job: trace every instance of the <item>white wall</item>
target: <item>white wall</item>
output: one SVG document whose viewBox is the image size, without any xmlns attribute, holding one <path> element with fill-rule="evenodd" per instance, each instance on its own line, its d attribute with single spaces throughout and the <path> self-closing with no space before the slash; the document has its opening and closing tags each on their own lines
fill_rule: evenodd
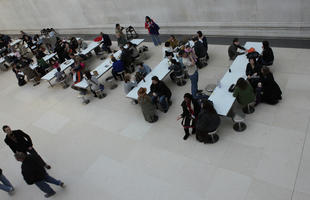
<svg viewBox="0 0 310 200">
<path fill-rule="evenodd" d="M 144 27 L 144 17 L 147 15 L 151 16 L 161 27 L 161 33 L 178 33 L 183 34 L 195 32 L 196 29 L 206 30 L 209 35 L 242 35 L 275 36 L 310 37 L 310 0 L 152 0 L 46 0 L 0 0 L 0 32 L 15 33 L 21 30 L 37 31 L 45 27 L 54 27 L 63 33 L 96 33 L 101 30 L 112 33 L 115 23 L 120 23 L 125 26 L 130 24 L 137 28 L 139 32 L 145 33 Z"/>
</svg>

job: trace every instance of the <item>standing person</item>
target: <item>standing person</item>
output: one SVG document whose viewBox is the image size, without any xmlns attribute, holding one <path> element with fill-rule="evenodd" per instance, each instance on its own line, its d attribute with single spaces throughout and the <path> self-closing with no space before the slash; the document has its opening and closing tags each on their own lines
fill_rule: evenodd
<svg viewBox="0 0 310 200">
<path fill-rule="evenodd" d="M 3 182 L 1 183 L 3 184 L 0 183 L 0 189 L 7 192 L 7 193 L 11 195 L 12 193 L 13 195 L 14 190 L 15 190 L 11 183 L 10 182 L 4 175 L 2 169 L 0 169 L 0 182 Z"/>
<path fill-rule="evenodd" d="M 37 159 L 37 157 L 32 155 L 27 155 L 21 152 L 16 152 L 15 155 L 16 160 L 22 162 L 21 169 L 22 174 L 24 179 L 26 183 L 30 185 L 35 184 L 39 189 L 45 193 L 44 197 L 48 198 L 56 194 L 56 192 L 46 183 L 49 183 L 60 186 L 60 187 L 64 188 L 65 186 L 63 182 L 52 177 L 48 174 Z"/>
<path fill-rule="evenodd" d="M 181 105 L 183 110 L 183 112 L 179 117 L 178 115 L 177 120 L 182 119 L 180 118 L 184 119 L 182 121 L 183 128 L 184 126 L 185 135 L 183 138 L 185 141 L 190 136 L 189 129 L 190 128 L 192 128 L 192 134 L 195 134 L 196 132 L 196 123 L 199 112 L 200 114 L 201 107 L 198 102 L 194 99 L 192 95 L 188 93 L 187 92 L 184 96 L 184 100 Z"/>
<path fill-rule="evenodd" d="M 2 128 L 3 130 L 6 134 L 5 140 L 4 140 L 6 144 L 10 147 L 13 152 L 14 153 L 18 152 L 22 152 L 26 154 L 28 153 L 34 156 L 36 156 L 40 164 L 47 169 L 51 169 L 51 166 L 47 164 L 46 163 L 40 156 L 33 147 L 33 144 L 31 139 L 30 136 L 25 133 L 21 130 L 11 130 L 11 129 L 8 125 L 4 125 Z"/>
<path fill-rule="evenodd" d="M 197 97 L 198 89 L 198 82 L 199 78 L 198 69 L 196 65 L 194 59 L 193 61 L 192 57 L 189 57 L 187 53 L 181 50 L 180 53 L 182 56 L 182 62 L 186 69 L 188 75 L 191 81 L 191 93 L 194 99 L 195 98 Z"/>
<path fill-rule="evenodd" d="M 112 44 L 111 40 L 108 34 L 104 34 L 102 31 L 100 34 L 101 35 L 103 40 L 102 49 L 104 51 L 108 51 L 106 52 L 110 53 L 112 52 L 110 48 L 112 45 Z"/>
<path fill-rule="evenodd" d="M 148 16 L 146 16 L 145 19 L 145 29 L 147 29 L 150 35 L 155 46 L 157 46 L 161 45 L 161 42 L 159 36 L 159 31 L 160 27 Z"/>
<path fill-rule="evenodd" d="M 261 97 L 261 101 L 271 105 L 274 105 L 278 103 L 282 98 L 282 92 L 279 86 L 274 79 L 273 75 L 270 71 L 268 67 L 264 66 L 261 71 L 262 73 L 261 77 L 260 82 L 258 85 L 258 86 L 261 90 L 262 94 Z"/>
<path fill-rule="evenodd" d="M 207 52 L 205 47 L 202 42 L 199 41 L 198 37 L 194 37 L 193 39 L 194 43 L 194 48 L 193 46 L 195 54 L 196 55 L 198 59 L 196 63 L 197 64 L 199 68 L 201 68 L 208 65 L 206 61 L 207 59 Z"/>
<path fill-rule="evenodd" d="M 127 41 L 125 36 L 123 32 L 124 27 L 121 27 L 120 24 L 116 24 L 115 33 L 117 40 L 119 48 L 120 47 L 125 45 Z"/>
<path fill-rule="evenodd" d="M 203 102 L 201 111 L 198 116 L 197 121 L 196 127 L 197 131 L 196 135 L 196 139 L 201 142 L 208 143 L 212 143 L 218 141 L 219 137 L 217 134 L 214 134 L 213 139 L 208 133 L 213 132 L 217 130 L 219 126 L 221 121 L 212 103 L 212 102 L 208 101 L 208 100 Z"/>
<path fill-rule="evenodd" d="M 203 35 L 201 31 L 197 31 L 197 35 L 200 42 L 202 43 L 206 50 L 207 53 L 208 50 L 208 42 L 206 36 Z M 208 53 L 206 54 L 207 58 L 208 60 L 209 58 Z"/>
<path fill-rule="evenodd" d="M 154 104 L 153 105 L 152 100 L 146 93 L 146 88 L 140 88 L 138 91 L 138 103 L 140 104 L 144 118 L 145 118 L 145 120 L 151 123 L 155 122 L 158 120 L 158 116 L 156 114 L 156 110 Z"/>
<path fill-rule="evenodd" d="M 233 43 L 229 46 L 228 53 L 230 60 L 235 60 L 235 58 L 239 55 L 241 55 L 245 53 L 243 52 L 238 52 L 238 49 L 247 50 L 244 47 L 240 46 L 240 43 L 238 38 L 234 38 Z"/>
<path fill-rule="evenodd" d="M 269 43 L 268 41 L 264 41 L 262 42 L 263 46 L 262 45 L 263 50 L 262 54 L 259 59 L 260 64 L 267 66 L 269 66 L 273 64 L 274 58 L 273 50 L 270 48 Z"/>
<path fill-rule="evenodd" d="M 153 76 L 152 79 L 152 83 L 150 87 L 150 90 L 152 94 L 152 98 L 153 104 L 157 105 L 158 100 L 165 114 L 168 110 L 169 106 L 171 103 L 170 99 L 172 94 L 170 90 L 163 81 L 160 81 L 157 76 Z"/>
</svg>

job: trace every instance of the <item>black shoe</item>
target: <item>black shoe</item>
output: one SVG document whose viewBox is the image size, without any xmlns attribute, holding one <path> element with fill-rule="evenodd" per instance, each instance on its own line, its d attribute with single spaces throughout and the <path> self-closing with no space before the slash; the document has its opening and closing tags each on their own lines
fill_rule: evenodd
<svg viewBox="0 0 310 200">
<path fill-rule="evenodd" d="M 202 93 L 204 91 L 202 90 L 197 90 L 197 93 Z"/>
<path fill-rule="evenodd" d="M 190 135 L 188 134 L 186 134 L 183 138 L 183 140 L 187 140 Z"/>
<path fill-rule="evenodd" d="M 47 194 L 43 195 L 47 198 L 48 198 L 56 194 L 56 192 L 52 192 L 54 193 Z"/>
<path fill-rule="evenodd" d="M 51 170 L 51 166 L 47 164 L 46 163 L 45 168 L 49 170 L 50 168 Z"/>
<path fill-rule="evenodd" d="M 172 100 L 168 101 L 169 106 L 173 105 L 172 104 L 172 101 L 170 101 Z"/>
</svg>

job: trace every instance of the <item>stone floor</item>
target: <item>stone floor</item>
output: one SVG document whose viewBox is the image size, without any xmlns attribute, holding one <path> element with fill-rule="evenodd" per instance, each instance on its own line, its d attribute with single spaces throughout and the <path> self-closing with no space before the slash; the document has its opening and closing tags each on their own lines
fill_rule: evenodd
<svg viewBox="0 0 310 200">
<path fill-rule="evenodd" d="M 168 77 L 165 81 L 173 92 L 172 99 L 173 103 L 168 113 L 159 113 L 159 121 L 153 125 L 144 121 L 140 108 L 136 105 L 132 105 L 129 99 L 125 98 L 121 82 L 115 90 L 107 90 L 108 97 L 100 100 L 91 98 L 91 104 L 83 105 L 77 97 L 78 93 L 70 88 L 64 90 L 59 86 L 51 88 L 46 81 L 35 87 L 30 84 L 21 87 L 17 87 L 17 81 L 12 71 L 0 72 L 0 124 L 8 124 L 14 129 L 22 129 L 31 135 L 36 149 L 52 166 L 49 174 L 63 180 L 67 185 L 65 191 L 56 187 L 57 195 L 51 199 L 71 200 L 84 199 L 95 200 L 99 199 L 116 200 L 189 200 L 228 200 L 310 200 L 310 139 L 309 135 L 310 103 L 310 66 L 310 49 L 274 48 L 275 60 L 272 70 L 283 92 L 283 101 L 275 106 L 262 104 L 257 107 L 255 113 L 246 117 L 247 131 L 240 134 L 233 131 L 231 120 L 223 118 L 219 132 L 220 138 L 218 143 L 211 145 L 205 145 L 197 142 L 194 137 L 190 137 L 187 141 L 183 141 L 183 130 L 176 118 L 181 112 L 180 104 L 184 93 L 191 91 L 189 82 L 183 87 L 176 86 Z M 43 194 L 34 186 L 27 186 L 20 173 L 20 164 L 14 160 L 12 153 L 2 140 L 5 135 L 1 134 L 0 155 L 1 167 L 6 175 L 16 187 L 16 194 L 12 197 L 0 191 L 0 199 L 29 200 L 44 199 Z M 202 89 L 209 83 L 215 83 L 225 72 L 230 64 L 227 58 L 227 46 L 219 45 L 209 45 L 210 58 L 208 67 L 199 71 L 200 75 L 199 85 Z M 161 60 L 161 48 L 148 43 L 143 43 L 150 47 L 149 58 L 145 62 L 154 68 Z M 101 62 L 100 57 L 93 56 L 87 63 L 92 69 Z M 110 75 L 110 71 L 101 80 Z"/>
</svg>

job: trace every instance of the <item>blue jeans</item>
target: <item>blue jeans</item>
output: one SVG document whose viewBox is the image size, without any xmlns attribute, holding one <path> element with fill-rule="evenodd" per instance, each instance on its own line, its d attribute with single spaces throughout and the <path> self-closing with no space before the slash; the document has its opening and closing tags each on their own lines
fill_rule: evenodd
<svg viewBox="0 0 310 200">
<path fill-rule="evenodd" d="M 161 45 L 161 41 L 160 40 L 159 35 L 150 34 L 153 42 L 155 46 Z"/>
<path fill-rule="evenodd" d="M 166 99 L 167 97 L 164 95 L 159 97 L 157 96 L 153 96 L 152 99 L 153 104 L 154 104 L 156 105 L 159 99 L 159 104 L 160 104 L 163 110 L 167 111 L 168 109 L 168 103 Z"/>
<path fill-rule="evenodd" d="M 189 76 L 189 77 L 191 81 L 191 91 L 193 98 L 196 98 L 197 97 L 198 85 L 198 71 L 196 70 L 194 74 Z"/>
<path fill-rule="evenodd" d="M 2 184 L 0 184 L 0 189 L 6 191 L 6 192 L 10 192 L 11 191 L 13 187 L 12 185 L 6 177 L 2 174 L 1 176 L 0 174 L 0 182 L 4 183 Z"/>
<path fill-rule="evenodd" d="M 56 192 L 46 183 L 50 183 L 56 185 L 58 185 L 59 186 L 62 182 L 60 180 L 56 180 L 56 179 L 52 177 L 47 174 L 46 173 L 45 179 L 41 181 L 35 182 L 35 185 L 41 190 L 45 193 L 48 194 L 52 194 Z"/>
</svg>

